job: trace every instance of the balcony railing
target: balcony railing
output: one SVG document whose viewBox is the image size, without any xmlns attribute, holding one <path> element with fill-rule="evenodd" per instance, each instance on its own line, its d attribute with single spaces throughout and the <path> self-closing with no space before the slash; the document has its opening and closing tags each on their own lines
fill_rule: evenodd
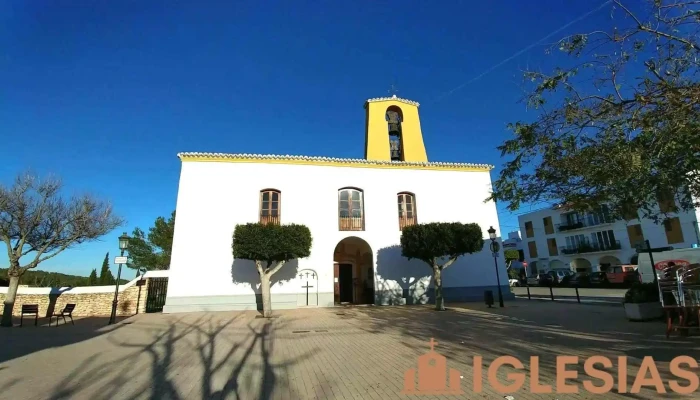
<svg viewBox="0 0 700 400">
<path fill-rule="evenodd" d="M 278 215 L 272 216 L 274 215 L 260 215 L 260 216 L 259 220 L 261 224 L 269 224 L 280 225 L 280 216 Z"/>
<path fill-rule="evenodd" d="M 400 230 L 402 230 L 407 226 L 415 225 L 416 221 L 415 217 L 403 217 L 399 216 L 399 222 Z"/>
<path fill-rule="evenodd" d="M 577 246 L 564 246 L 560 248 L 561 253 L 569 255 L 572 254 L 578 254 L 596 252 L 608 251 L 617 250 L 621 249 L 621 245 L 619 239 L 614 242 L 609 244 L 591 243 L 588 242 L 582 243 Z"/>
<path fill-rule="evenodd" d="M 339 217 L 339 230 L 344 231 L 364 231 L 364 222 L 363 217 Z"/>
<path fill-rule="evenodd" d="M 563 223 L 557 225 L 557 230 L 560 232 L 567 231 L 589 227 L 597 226 L 605 224 L 613 223 L 616 221 L 611 218 L 606 218 L 602 219 L 598 219 L 597 221 L 588 221 L 587 219 L 578 221 L 577 222 Z"/>
</svg>

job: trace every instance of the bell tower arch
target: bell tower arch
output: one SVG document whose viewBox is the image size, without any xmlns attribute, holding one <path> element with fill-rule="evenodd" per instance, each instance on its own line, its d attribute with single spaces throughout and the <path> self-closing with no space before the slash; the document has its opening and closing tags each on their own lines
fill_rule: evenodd
<svg viewBox="0 0 700 400">
<path fill-rule="evenodd" d="M 391 161 L 424 162 L 428 161 L 422 134 L 418 112 L 419 104 L 413 101 L 399 98 L 395 94 L 391 97 L 370 99 L 365 103 L 366 115 L 366 129 L 365 160 Z"/>
</svg>

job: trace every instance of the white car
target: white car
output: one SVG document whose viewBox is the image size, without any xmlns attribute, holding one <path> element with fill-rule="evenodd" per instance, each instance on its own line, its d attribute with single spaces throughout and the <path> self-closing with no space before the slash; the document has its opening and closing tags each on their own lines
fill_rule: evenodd
<svg viewBox="0 0 700 400">
<path fill-rule="evenodd" d="M 520 283 L 518 279 L 509 279 L 509 286 L 513 287 L 514 286 L 520 286 Z"/>
</svg>

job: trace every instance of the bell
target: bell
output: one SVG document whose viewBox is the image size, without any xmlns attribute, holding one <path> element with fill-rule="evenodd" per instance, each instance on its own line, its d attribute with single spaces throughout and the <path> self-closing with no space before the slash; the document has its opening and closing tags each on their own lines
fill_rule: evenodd
<svg viewBox="0 0 700 400">
<path fill-rule="evenodd" d="M 398 125 L 400 122 L 398 113 L 394 111 L 388 111 L 387 113 L 388 123 L 390 124 L 394 124 Z"/>
</svg>

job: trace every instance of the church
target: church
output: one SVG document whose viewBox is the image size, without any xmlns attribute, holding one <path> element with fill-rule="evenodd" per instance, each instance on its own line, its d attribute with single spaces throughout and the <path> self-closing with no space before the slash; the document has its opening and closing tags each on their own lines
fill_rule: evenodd
<svg viewBox="0 0 700 400">
<path fill-rule="evenodd" d="M 168 289 L 164 313 L 261 309 L 259 277 L 252 261 L 233 259 L 232 237 L 235 225 L 256 222 L 271 224 L 304 224 L 310 229 L 313 239 L 310 257 L 289 262 L 272 277 L 271 299 L 273 310 L 307 307 L 331 307 L 343 304 L 397 305 L 431 303 L 432 299 L 431 268 L 420 260 L 408 260 L 401 255 L 400 240 L 402 228 L 418 223 L 443 222 L 477 223 L 483 230 L 485 245 L 481 252 L 461 257 L 443 273 L 445 302 L 483 301 L 485 289 L 497 293 L 496 267 L 504 293 L 511 297 L 503 257 L 496 258 L 497 268 L 488 246 L 488 228 L 499 226 L 495 202 L 484 202 L 491 187 L 490 164 L 432 162 L 428 160 L 419 117 L 419 103 L 394 96 L 369 99 L 364 103 L 366 122 L 364 159 L 278 155 L 201 153 L 180 153 L 181 167 Z"/>
</svg>

